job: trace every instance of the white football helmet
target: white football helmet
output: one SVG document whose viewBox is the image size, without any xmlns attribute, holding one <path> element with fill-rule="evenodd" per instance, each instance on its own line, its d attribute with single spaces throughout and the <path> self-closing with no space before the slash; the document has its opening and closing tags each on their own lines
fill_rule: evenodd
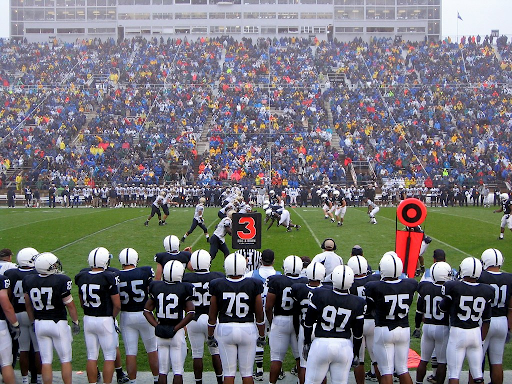
<svg viewBox="0 0 512 384">
<path fill-rule="evenodd" d="M 179 249 L 180 241 L 178 237 L 174 235 L 169 235 L 164 238 L 163 243 L 165 250 L 170 253 L 175 253 L 179 252 Z"/>
<path fill-rule="evenodd" d="M 272 210 L 273 209 L 270 208 L 266 209 L 265 213 L 268 217 L 269 216 L 272 214 Z"/>
<path fill-rule="evenodd" d="M 90 252 L 88 258 L 88 263 L 91 268 L 102 268 L 105 270 L 109 266 L 110 260 L 112 256 L 106 248 L 102 247 L 97 247 Z"/>
<path fill-rule="evenodd" d="M 306 269 L 306 273 L 308 280 L 313 281 L 323 281 L 325 277 L 326 271 L 325 266 L 322 264 L 318 262 L 313 262 L 315 263 L 310 263 Z"/>
<path fill-rule="evenodd" d="M 53 254 L 49 252 L 43 252 L 37 256 L 34 263 L 36 271 L 40 274 L 47 275 L 56 274 L 62 272 L 62 265 L 59 259 Z"/>
<path fill-rule="evenodd" d="M 194 271 L 203 270 L 208 270 L 210 269 L 211 261 L 211 256 L 208 251 L 200 249 L 201 250 L 197 250 L 192 253 L 190 262 L 192 267 Z"/>
<path fill-rule="evenodd" d="M 509 199 L 509 195 L 506 193 L 501 193 L 500 195 L 500 199 L 503 201 L 505 201 Z"/>
<path fill-rule="evenodd" d="M 283 263 L 283 268 L 285 276 L 286 275 L 299 275 L 303 267 L 303 263 L 301 258 L 297 256 L 291 255 L 287 257 L 286 257 Z"/>
<path fill-rule="evenodd" d="M 124 248 L 119 254 L 118 258 L 121 265 L 132 265 L 137 266 L 139 259 L 138 253 L 135 249 L 131 248 Z"/>
<path fill-rule="evenodd" d="M 245 274 L 246 270 L 246 260 L 244 256 L 234 253 L 227 256 L 224 262 L 224 266 L 225 272 L 227 276 L 240 276 Z"/>
<path fill-rule="evenodd" d="M 448 281 L 452 279 L 452 269 L 451 267 L 448 263 L 440 261 L 442 262 L 437 262 L 432 265 L 430 269 L 430 273 L 433 281 L 436 282 L 444 282 Z"/>
<path fill-rule="evenodd" d="M 398 278 L 402 273 L 403 269 L 403 265 L 402 261 L 394 251 L 389 251 L 384 254 L 379 263 L 379 267 L 381 278 Z"/>
<path fill-rule="evenodd" d="M 325 193 L 323 193 L 321 196 L 322 199 L 325 199 L 329 196 Z"/>
<path fill-rule="evenodd" d="M 20 250 L 17 254 L 17 264 L 21 267 L 28 267 L 33 268 L 34 266 L 35 259 L 39 253 L 36 249 L 29 247 Z"/>
<path fill-rule="evenodd" d="M 356 275 L 360 275 L 367 274 L 368 272 L 368 263 L 365 257 L 358 255 L 357 256 L 353 256 L 347 261 L 347 265 L 352 269 L 355 274 Z"/>
<path fill-rule="evenodd" d="M 275 191 L 274 190 L 270 190 L 269 193 L 270 197 L 271 196 L 275 195 Z"/>
<path fill-rule="evenodd" d="M 487 249 L 482 253 L 481 258 L 481 259 L 483 266 L 483 268 L 486 269 L 489 267 L 500 267 L 502 266 L 504 262 L 504 258 L 502 254 L 498 249 L 490 248 L 491 249 Z"/>
<path fill-rule="evenodd" d="M 163 272 L 162 276 L 164 281 L 169 283 L 174 282 L 181 282 L 183 277 L 184 271 L 184 266 L 180 261 L 176 260 L 171 260 L 164 265 Z"/>
<path fill-rule="evenodd" d="M 459 277 L 462 278 L 466 277 L 478 279 L 480 277 L 483 267 L 481 261 L 473 257 L 466 257 L 461 263 L 459 269 Z"/>
<path fill-rule="evenodd" d="M 339 196 L 340 195 L 340 191 L 338 190 L 334 190 L 333 195 L 335 196 Z"/>
<path fill-rule="evenodd" d="M 340 265 L 335 267 L 333 271 L 331 276 L 333 285 L 333 287 L 339 290 L 349 290 L 352 285 L 354 281 L 354 271 L 348 266 L 344 265 Z"/>
</svg>

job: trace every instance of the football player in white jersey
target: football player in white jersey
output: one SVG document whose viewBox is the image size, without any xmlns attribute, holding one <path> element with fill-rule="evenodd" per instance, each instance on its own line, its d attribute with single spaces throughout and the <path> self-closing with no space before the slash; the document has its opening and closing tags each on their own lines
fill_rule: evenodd
<svg viewBox="0 0 512 384">
<path fill-rule="evenodd" d="M 143 225 L 148 226 L 150 221 L 152 217 L 156 214 L 159 220 L 159 226 L 168 224 L 165 221 L 169 214 L 169 210 L 166 201 L 166 195 L 165 191 L 161 191 L 154 201 L 151 206 L 151 212 Z M 163 220 L 160 210 L 161 207 L 164 213 Z"/>
<path fill-rule="evenodd" d="M 377 221 L 375 217 L 377 213 L 378 213 L 380 209 L 373 201 L 366 197 L 363 198 L 363 203 L 368 206 L 367 214 L 369 215 L 371 224 L 377 224 Z"/>
<path fill-rule="evenodd" d="M 204 212 L 204 205 L 206 201 L 205 197 L 200 197 L 197 206 L 196 204 L 194 215 L 190 229 L 185 233 L 181 239 L 182 244 L 188 236 L 194 231 L 198 225 L 203 231 L 207 242 L 209 242 L 209 237 L 208 230 L 204 222 L 203 214 Z"/>
<path fill-rule="evenodd" d="M 232 216 L 235 211 L 231 210 L 227 212 L 226 217 L 222 218 L 210 239 L 210 250 L 209 252 L 213 260 L 216 256 L 219 250 L 220 250 L 224 253 L 224 257 L 227 257 L 229 254 L 229 250 L 226 244 L 225 237 L 227 234 L 231 235 L 232 225 Z"/>
</svg>

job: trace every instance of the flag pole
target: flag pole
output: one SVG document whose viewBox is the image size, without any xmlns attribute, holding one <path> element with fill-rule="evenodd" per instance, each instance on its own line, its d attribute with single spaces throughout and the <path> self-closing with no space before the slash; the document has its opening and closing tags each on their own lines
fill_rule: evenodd
<svg viewBox="0 0 512 384">
<path fill-rule="evenodd" d="M 458 27 L 459 14 L 457 10 L 457 19 L 456 30 L 457 39 L 456 41 L 458 45 L 459 43 Z"/>
</svg>

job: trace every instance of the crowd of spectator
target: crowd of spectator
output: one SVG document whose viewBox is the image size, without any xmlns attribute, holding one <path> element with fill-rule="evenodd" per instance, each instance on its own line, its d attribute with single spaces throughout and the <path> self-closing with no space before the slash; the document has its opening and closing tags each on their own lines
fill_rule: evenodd
<svg viewBox="0 0 512 384">
<path fill-rule="evenodd" d="M 496 40 L 496 45 L 488 38 L 472 37 L 460 40 L 407 42 L 399 39 L 380 39 L 326 42 L 297 38 L 264 39 L 202 38 L 192 41 L 178 39 L 82 40 L 73 43 L 23 43 L 0 40 L 0 138 L 0 172 L 3 184 L 10 175 L 12 181 L 22 172 L 23 181 L 44 189 L 49 185 L 124 183 L 160 184 L 167 181 L 215 186 L 229 180 L 245 186 L 268 185 L 286 188 L 320 183 L 350 184 L 349 165 L 355 162 L 370 164 L 367 178 L 381 185 L 389 178 L 413 179 L 421 183 L 472 185 L 511 180 L 511 111 L 512 49 L 505 36 Z M 329 73 L 341 74 L 342 83 L 330 83 Z M 208 143 L 207 151 L 199 142 Z"/>
</svg>

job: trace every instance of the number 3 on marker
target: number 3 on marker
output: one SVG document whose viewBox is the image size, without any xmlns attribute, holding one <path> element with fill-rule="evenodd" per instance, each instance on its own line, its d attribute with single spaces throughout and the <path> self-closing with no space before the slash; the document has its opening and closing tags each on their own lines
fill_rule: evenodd
<svg viewBox="0 0 512 384">
<path fill-rule="evenodd" d="M 237 231 L 237 234 L 240 239 L 249 240 L 247 239 L 252 239 L 255 237 L 256 233 L 255 221 L 253 217 L 243 217 L 239 219 L 239 224 L 244 226 L 244 230 L 240 231 Z"/>
</svg>

